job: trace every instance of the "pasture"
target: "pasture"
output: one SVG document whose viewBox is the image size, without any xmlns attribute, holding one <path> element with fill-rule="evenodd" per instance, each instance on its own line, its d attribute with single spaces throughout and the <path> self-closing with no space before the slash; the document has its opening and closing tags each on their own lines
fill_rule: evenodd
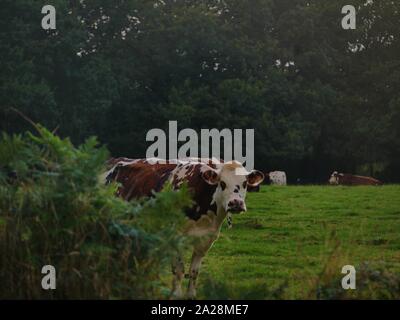
<svg viewBox="0 0 400 320">
<path fill-rule="evenodd" d="M 234 298 L 263 298 L 265 294 L 264 290 L 275 290 L 281 286 L 286 288 L 276 297 L 292 299 L 314 298 L 313 289 L 318 281 L 333 281 L 333 286 L 340 288 L 341 270 L 342 266 L 348 264 L 356 266 L 366 262 L 374 266 L 380 266 L 391 272 L 400 274 L 400 185 L 389 185 L 381 187 L 301 186 L 262 186 L 260 193 L 251 193 L 247 195 L 248 212 L 233 217 L 233 230 L 224 225 L 219 239 L 210 250 L 204 260 L 199 282 L 199 298 L 213 298 L 212 288 L 218 291 L 215 298 L 223 298 L 225 290 L 230 292 L 225 294 Z M 226 287 L 215 289 L 221 282 Z M 254 287 L 259 288 L 260 293 L 254 292 Z"/>
</svg>

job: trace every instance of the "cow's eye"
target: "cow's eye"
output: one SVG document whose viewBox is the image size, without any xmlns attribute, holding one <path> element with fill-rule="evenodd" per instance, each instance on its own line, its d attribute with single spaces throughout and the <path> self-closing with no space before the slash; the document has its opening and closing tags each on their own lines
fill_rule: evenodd
<svg viewBox="0 0 400 320">
<path fill-rule="evenodd" d="M 244 181 L 243 184 L 243 188 L 246 188 L 247 186 L 247 181 Z"/>
<path fill-rule="evenodd" d="M 226 183 L 223 181 L 221 181 L 220 184 L 222 190 L 224 190 L 226 187 Z"/>
</svg>

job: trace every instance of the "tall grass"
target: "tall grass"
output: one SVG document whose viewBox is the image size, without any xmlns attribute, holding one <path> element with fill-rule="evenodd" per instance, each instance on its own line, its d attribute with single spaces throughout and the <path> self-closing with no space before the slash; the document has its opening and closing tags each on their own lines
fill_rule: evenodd
<svg viewBox="0 0 400 320">
<path fill-rule="evenodd" d="M 213 299 L 217 300 L 221 299 L 246 300 L 262 299 L 273 300 L 292 299 L 313 300 L 348 300 L 353 299 L 369 300 L 373 299 L 378 300 L 396 300 L 400 299 L 400 274 L 392 271 L 388 269 L 387 264 L 383 261 L 364 261 L 354 266 L 356 272 L 355 283 L 357 288 L 345 290 L 342 286 L 342 279 L 345 275 L 339 272 L 349 259 L 349 253 L 342 245 L 335 232 L 331 232 L 325 243 L 327 252 L 323 259 L 318 272 L 304 281 L 304 290 L 293 298 L 289 278 L 273 286 L 266 285 L 265 281 L 253 281 L 250 278 L 245 284 L 242 282 L 231 282 L 218 280 L 209 275 L 204 279 L 200 290 L 201 296 L 207 299 Z"/>
<path fill-rule="evenodd" d="M 398 299 L 400 292 L 400 236 L 400 185 L 386 185 L 381 187 L 367 186 L 354 187 L 330 186 L 262 186 L 259 193 L 249 193 L 246 198 L 248 213 L 234 216 L 233 227 L 230 231 L 224 225 L 219 239 L 213 246 L 205 258 L 199 280 L 199 297 L 204 298 L 230 297 L 234 299 L 242 298 L 273 299 Z M 341 272 L 344 265 L 353 265 L 357 271 L 356 280 L 356 290 L 343 290 L 341 283 L 344 276 Z"/>
</svg>

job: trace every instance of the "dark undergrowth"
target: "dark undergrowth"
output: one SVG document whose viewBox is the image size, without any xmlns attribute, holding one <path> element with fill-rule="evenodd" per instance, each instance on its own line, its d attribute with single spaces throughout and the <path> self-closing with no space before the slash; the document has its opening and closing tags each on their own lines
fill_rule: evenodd
<svg viewBox="0 0 400 320">
<path fill-rule="evenodd" d="M 129 203 L 115 196 L 116 185 L 104 186 L 98 177 L 108 156 L 107 150 L 97 145 L 96 139 L 91 138 L 79 147 L 74 147 L 68 139 L 61 139 L 42 127 L 37 125 L 37 135 L 29 133 L 13 136 L 3 135 L 0 142 L 0 299 L 131 299 L 166 298 L 169 290 L 159 280 L 161 274 L 170 270 L 168 266 L 173 255 L 184 246 L 185 240 L 177 231 L 183 222 L 182 208 L 189 204 L 190 200 L 185 189 L 175 192 L 168 188 L 148 201 Z M 41 272 L 43 265 L 53 265 L 56 270 L 56 290 L 43 290 L 41 284 L 43 276 Z"/>
</svg>

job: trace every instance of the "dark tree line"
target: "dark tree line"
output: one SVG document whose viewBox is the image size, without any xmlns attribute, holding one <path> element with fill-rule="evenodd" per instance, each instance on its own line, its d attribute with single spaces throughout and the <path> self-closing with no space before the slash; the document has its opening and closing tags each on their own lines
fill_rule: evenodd
<svg viewBox="0 0 400 320">
<path fill-rule="evenodd" d="M 78 143 L 95 134 L 116 156 L 143 157 L 149 144 L 145 140 L 146 132 L 152 128 L 167 128 L 168 120 L 177 120 L 180 128 L 255 128 L 256 167 L 265 170 L 281 169 L 287 171 L 290 181 L 321 182 L 334 170 L 373 175 L 386 181 L 400 181 L 400 2 L 387 0 L 373 1 L 352 0 L 357 10 L 357 30 L 341 29 L 341 9 L 349 1 L 309 0 L 262 0 L 246 1 L 232 0 L 140 1 L 136 0 L 52 1 L 57 10 L 57 30 L 45 32 L 41 27 L 41 1 L 17 0 L 2 0 L 0 15 L 0 129 L 9 132 L 19 132 L 30 128 L 10 107 L 16 108 L 35 121 L 39 122 Z"/>
</svg>

